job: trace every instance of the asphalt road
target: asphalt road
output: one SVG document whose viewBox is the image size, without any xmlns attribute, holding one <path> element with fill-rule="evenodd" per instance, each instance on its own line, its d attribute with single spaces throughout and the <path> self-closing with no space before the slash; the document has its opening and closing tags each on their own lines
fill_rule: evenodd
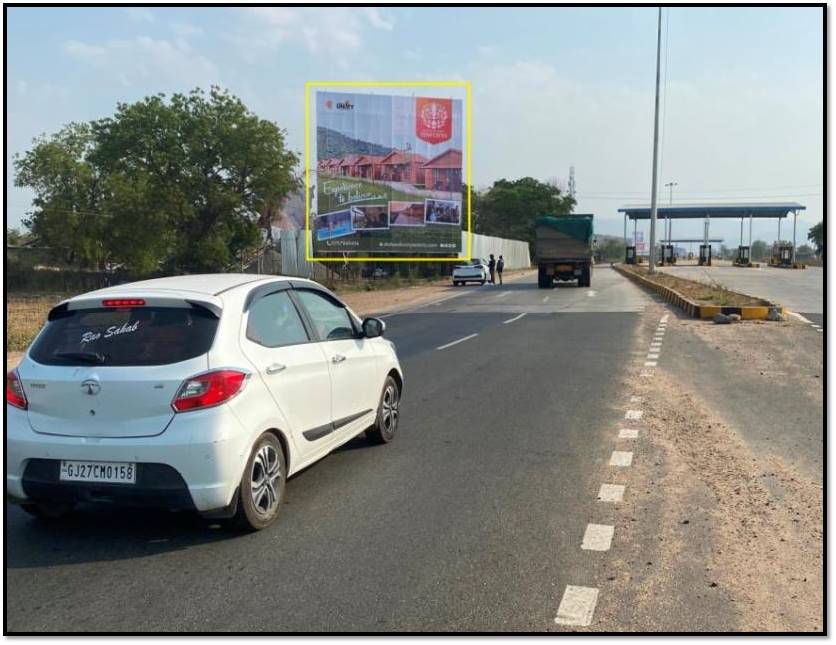
<svg viewBox="0 0 836 645">
<path fill-rule="evenodd" d="M 604 554 L 580 549 L 627 396 L 620 381 L 620 367 L 629 362 L 641 310 L 650 301 L 639 289 L 606 267 L 595 271 L 592 289 L 537 289 L 532 277 L 501 287 L 467 287 L 442 302 L 387 317 L 387 336 L 398 344 L 406 379 L 399 436 L 388 446 L 372 446 L 361 437 L 290 480 L 280 522 L 263 532 L 240 536 L 186 513 L 114 511 L 88 506 L 62 525 L 52 527 L 35 522 L 17 508 L 6 506 L 6 628 L 11 631 L 197 630 L 338 631 L 560 630 L 554 619 L 567 584 L 585 584 L 591 571 L 601 571 Z M 599 603 L 617 603 L 615 591 Z"/>
<path fill-rule="evenodd" d="M 730 289 L 750 295 L 767 299 L 780 304 L 812 320 L 817 319 L 818 324 L 823 324 L 822 319 L 824 308 L 824 275 L 822 267 L 809 267 L 803 270 L 783 269 L 765 266 L 754 268 L 743 268 L 728 266 L 702 267 L 691 265 L 661 267 L 661 270 L 686 278 L 709 282 L 717 282 Z"/>
</svg>

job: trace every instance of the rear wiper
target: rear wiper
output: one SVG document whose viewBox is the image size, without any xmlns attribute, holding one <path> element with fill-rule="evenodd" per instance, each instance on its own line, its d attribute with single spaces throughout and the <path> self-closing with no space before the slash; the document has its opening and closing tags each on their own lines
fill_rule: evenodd
<svg viewBox="0 0 836 645">
<path fill-rule="evenodd" d="M 95 352 L 58 352 L 53 355 L 58 358 L 81 361 L 96 364 L 101 364 L 105 362 L 105 357 L 103 354 Z"/>
</svg>

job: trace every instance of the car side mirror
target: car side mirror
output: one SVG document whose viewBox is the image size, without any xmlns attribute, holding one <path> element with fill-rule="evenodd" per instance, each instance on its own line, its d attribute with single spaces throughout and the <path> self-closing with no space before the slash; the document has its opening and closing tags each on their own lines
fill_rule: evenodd
<svg viewBox="0 0 836 645">
<path fill-rule="evenodd" d="M 383 336 L 386 328 L 385 322 L 379 318 L 369 317 L 362 321 L 362 329 L 364 337 L 369 338 L 373 338 Z"/>
</svg>

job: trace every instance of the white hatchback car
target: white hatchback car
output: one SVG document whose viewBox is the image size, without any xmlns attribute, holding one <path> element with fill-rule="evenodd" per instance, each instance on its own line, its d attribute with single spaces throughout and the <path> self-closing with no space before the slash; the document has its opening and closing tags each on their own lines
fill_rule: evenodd
<svg viewBox="0 0 836 645">
<path fill-rule="evenodd" d="M 275 520 L 283 498 L 286 477 L 304 468 L 364 431 L 375 442 L 391 441 L 398 425 L 403 376 L 393 343 L 382 338 L 386 323 L 373 317 L 362 321 L 330 291 L 311 281 L 294 278 L 221 273 L 154 279 L 90 292 L 62 302 L 50 311 L 48 321 L 16 369 L 7 374 L 7 496 L 35 516 L 55 518 L 71 510 L 79 502 L 127 503 L 196 510 L 207 517 L 232 518 L 243 528 L 262 529 Z"/>
<path fill-rule="evenodd" d="M 457 265 L 453 268 L 452 281 L 454 286 L 463 285 L 469 282 L 478 282 L 484 285 L 490 278 L 487 260 L 476 258 L 472 258 L 467 264 Z"/>
</svg>

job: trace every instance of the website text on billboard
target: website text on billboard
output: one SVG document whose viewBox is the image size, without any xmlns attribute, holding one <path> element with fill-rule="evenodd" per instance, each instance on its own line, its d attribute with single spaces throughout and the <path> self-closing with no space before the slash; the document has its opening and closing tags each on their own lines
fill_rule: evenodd
<svg viewBox="0 0 836 645">
<path fill-rule="evenodd" d="M 462 252 L 462 232 L 467 226 L 463 205 L 463 105 L 459 99 L 328 91 L 317 91 L 315 95 L 316 137 L 316 167 L 309 222 L 314 258 L 348 254 L 385 259 L 395 256 L 434 255 L 453 258 Z"/>
</svg>

